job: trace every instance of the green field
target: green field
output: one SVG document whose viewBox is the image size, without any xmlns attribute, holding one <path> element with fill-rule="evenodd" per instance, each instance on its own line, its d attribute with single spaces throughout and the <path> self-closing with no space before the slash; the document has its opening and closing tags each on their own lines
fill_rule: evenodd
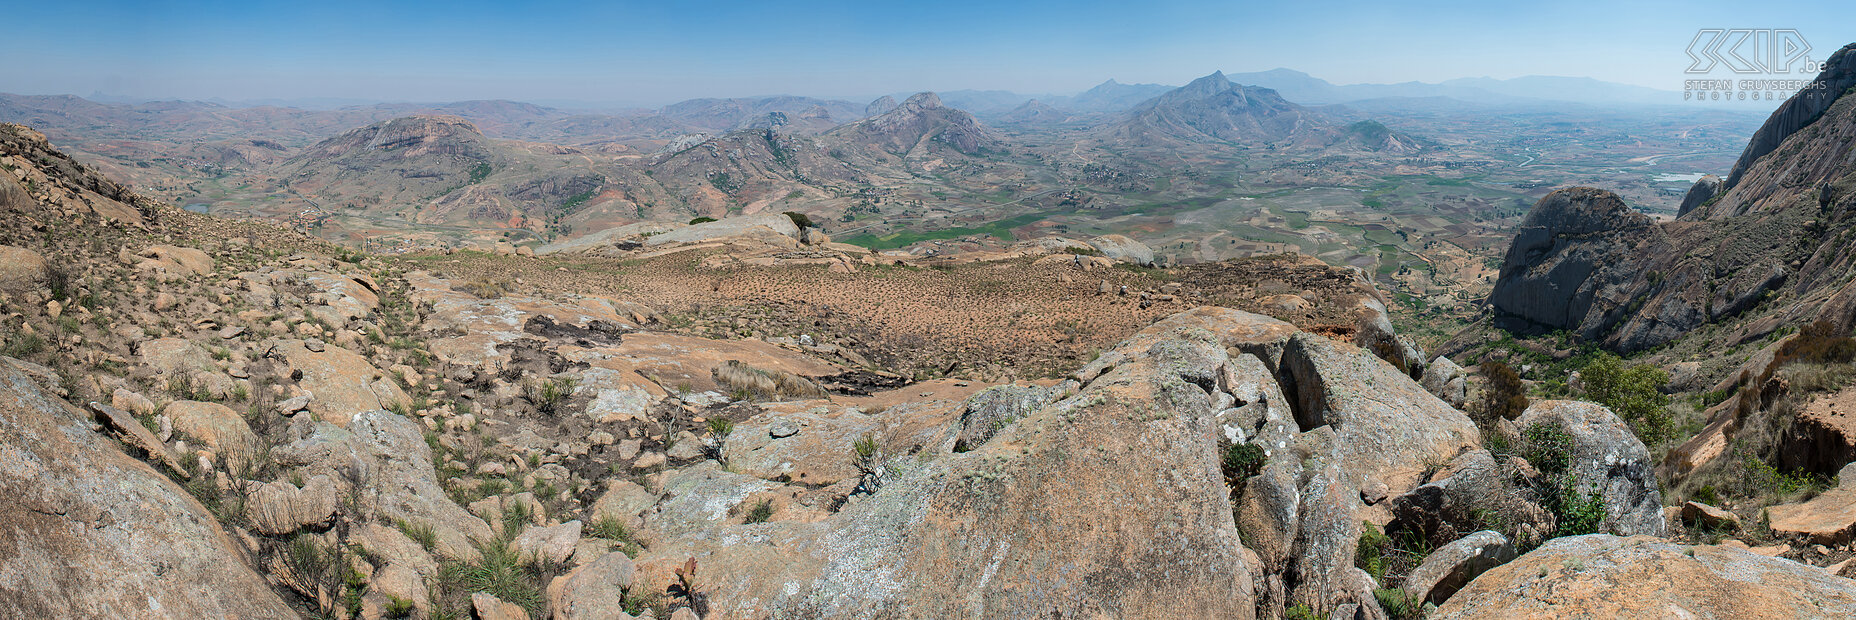
<svg viewBox="0 0 1856 620">
<path fill-rule="evenodd" d="M 1037 222 L 1047 217 L 1042 213 L 1029 213 L 975 227 L 958 227 L 927 231 L 903 231 L 881 236 L 863 233 L 844 238 L 840 242 L 856 245 L 879 251 L 901 248 L 921 241 L 953 239 L 974 235 L 990 235 L 1005 241 L 1016 241 L 1011 229 Z"/>
</svg>

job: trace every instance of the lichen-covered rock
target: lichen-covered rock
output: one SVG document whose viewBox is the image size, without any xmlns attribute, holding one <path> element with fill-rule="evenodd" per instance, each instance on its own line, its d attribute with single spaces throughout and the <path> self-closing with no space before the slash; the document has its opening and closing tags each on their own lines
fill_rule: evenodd
<svg viewBox="0 0 1856 620">
<path fill-rule="evenodd" d="M 1482 573 L 1516 558 L 1516 549 L 1508 538 L 1497 532 L 1487 530 L 1473 533 L 1436 549 L 1417 567 L 1408 574 L 1402 587 L 1407 595 L 1418 601 L 1436 604 L 1444 601 Z"/>
<path fill-rule="evenodd" d="M 250 492 L 246 505 L 247 513 L 254 528 L 263 533 L 271 535 L 287 534 L 304 527 L 325 523 L 333 517 L 337 502 L 335 482 L 327 476 L 319 475 L 308 479 L 300 489 L 285 479 L 261 485 Z"/>
<path fill-rule="evenodd" d="M 1602 497 L 1607 517 L 1602 525 L 1605 531 L 1621 535 L 1664 535 L 1666 528 L 1658 483 L 1648 451 L 1627 425 L 1608 409 L 1595 403 L 1572 401 L 1536 400 L 1516 420 L 1500 422 L 1502 431 L 1518 443 L 1528 427 L 1541 423 L 1563 431 L 1570 437 L 1567 476 L 1584 491 L 1597 490 Z"/>
<path fill-rule="evenodd" d="M 1087 241 L 1089 245 L 1102 253 L 1102 255 L 1114 260 L 1128 262 L 1144 266 L 1148 266 L 1154 264 L 1155 257 L 1152 249 L 1143 243 L 1122 235 L 1112 234 L 1094 238 Z"/>
<path fill-rule="evenodd" d="M 1683 546 L 1649 536 L 1620 537 L 1596 534 L 1555 539 L 1515 560 L 1482 574 L 1438 608 L 1432 617 L 1441 620 L 1567 618 L 1718 618 L 1825 619 L 1856 617 L 1856 581 L 1831 575 L 1813 566 L 1723 546 Z"/>
<path fill-rule="evenodd" d="M 1226 309 L 1201 309 L 1179 320 L 1158 323 L 1102 356 L 1118 362 L 1093 368 L 1080 392 L 1019 419 L 972 452 L 920 456 L 900 455 L 875 464 L 886 480 L 873 494 L 855 494 L 838 514 L 822 521 L 734 525 L 659 542 L 637 561 L 642 582 L 654 588 L 670 579 L 668 571 L 691 557 L 703 557 L 699 578 L 716 585 L 710 611 L 723 615 L 963 617 L 1005 615 L 1034 610 L 1067 616 L 1167 616 L 1249 618 L 1256 614 L 1254 568 L 1244 557 L 1219 463 L 1220 429 L 1214 418 L 1221 402 L 1227 402 L 1229 349 L 1270 331 L 1275 320 Z M 1168 515 L 1158 519 L 1128 519 L 1132 514 Z"/>
<path fill-rule="evenodd" d="M 956 451 L 966 451 L 982 445 L 1003 427 L 1040 408 L 1058 397 L 1062 392 L 1061 388 L 1030 385 L 1007 384 L 988 388 L 968 398 L 965 402 L 961 418 L 962 429 L 955 447 Z"/>
<path fill-rule="evenodd" d="M 1421 384 L 1426 390 L 1454 407 L 1463 408 L 1467 401 L 1467 382 L 1464 370 L 1447 357 L 1439 356 L 1427 365 L 1421 379 Z"/>
<path fill-rule="evenodd" d="M 232 471 L 238 472 L 250 461 L 259 445 L 259 440 L 242 415 L 221 404 L 215 403 L 182 400 L 169 403 L 162 411 L 172 423 L 175 431 L 199 441 L 208 447 L 231 467 Z"/>
<path fill-rule="evenodd" d="M 296 416 L 288 430 L 288 441 L 272 450 L 272 457 L 284 467 L 300 467 L 306 475 L 324 474 L 341 481 L 345 492 L 352 485 L 359 485 L 362 515 L 391 523 L 401 520 L 433 526 L 439 553 L 454 559 L 475 559 L 478 555 L 472 540 L 489 540 L 493 532 L 487 523 L 453 502 L 438 483 L 431 452 L 418 425 L 403 417 L 380 409 L 356 413 L 346 429 L 305 416 Z"/>
<path fill-rule="evenodd" d="M 90 417 L 47 392 L 22 362 L 0 357 L 0 498 L 0 572 L 0 617 L 17 618 L 293 618 L 298 617 L 243 560 L 242 553 L 209 512 L 180 487 L 90 430 Z"/>
<path fill-rule="evenodd" d="M 512 547 L 521 558 L 534 557 L 557 563 L 566 561 L 574 552 L 582 534 L 582 523 L 576 519 L 559 525 L 549 526 L 532 526 L 526 529 L 513 540 Z"/>
<path fill-rule="evenodd" d="M 1447 460 L 1480 444 L 1480 432 L 1468 416 L 1424 390 L 1416 381 L 1377 357 L 1355 347 L 1303 332 L 1289 339 L 1277 377 L 1295 402 L 1297 423 L 1305 431 L 1324 426 L 1332 427 L 1335 434 L 1333 461 L 1347 470 L 1350 482 L 1363 486 L 1376 482 L 1386 484 L 1398 492 L 1414 486 L 1428 463 Z"/>
<path fill-rule="evenodd" d="M 574 569 L 565 575 L 556 578 L 548 587 L 550 606 L 557 620 L 630 620 L 623 607 L 626 591 L 633 586 L 634 566 L 630 558 L 623 553 L 615 551 L 602 555 L 592 562 Z"/>
</svg>

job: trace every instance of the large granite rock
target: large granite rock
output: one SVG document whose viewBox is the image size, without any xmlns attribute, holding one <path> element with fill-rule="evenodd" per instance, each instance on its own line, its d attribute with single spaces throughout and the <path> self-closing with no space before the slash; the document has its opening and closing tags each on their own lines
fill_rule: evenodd
<svg viewBox="0 0 1856 620">
<path fill-rule="evenodd" d="M 1555 539 L 1511 562 L 1482 574 L 1438 608 L 1432 618 L 1439 620 L 1565 618 L 1721 618 L 1824 619 L 1856 617 L 1856 580 L 1834 576 L 1819 568 L 1784 559 L 1767 557 L 1728 547 L 1679 545 L 1649 536 L 1620 537 L 1596 534 Z"/>
<path fill-rule="evenodd" d="M 1660 231 L 1647 216 L 1632 211 L 1616 194 L 1595 188 L 1576 187 L 1558 190 L 1540 199 L 1519 225 L 1488 301 L 1498 311 L 1537 324 L 1574 330 L 1587 340 L 1598 341 L 1613 324 L 1620 320 L 1642 270 L 1644 243 L 1660 243 Z"/>
<path fill-rule="evenodd" d="M 1296 420 L 1305 432 L 1327 425 L 1334 430 L 1333 461 L 1346 468 L 1351 484 L 1369 485 L 1375 482 L 1405 488 L 1413 487 L 1428 463 L 1446 461 L 1480 444 L 1480 432 L 1466 414 L 1433 396 L 1409 376 L 1377 357 L 1356 347 L 1303 332 L 1288 339 L 1277 378 L 1296 403 Z"/>
<path fill-rule="evenodd" d="M 1516 558 L 1516 549 L 1506 536 L 1494 531 L 1479 531 L 1471 534 L 1436 549 L 1417 567 L 1408 574 L 1402 586 L 1406 594 L 1416 600 L 1435 604 L 1443 602 L 1479 575 Z"/>
<path fill-rule="evenodd" d="M 1219 465 L 1218 404 L 1227 400 L 1228 348 L 1276 321 L 1230 310 L 1202 309 L 1191 316 L 1156 324 L 1104 356 L 1120 362 L 1090 369 L 1091 378 L 1080 392 L 1023 417 L 971 452 L 906 454 L 877 464 L 886 480 L 875 493 L 854 495 L 841 512 L 823 521 L 728 525 L 661 542 L 637 561 L 646 585 L 668 581 L 668 570 L 691 557 L 705 557 L 699 577 L 714 585 L 711 610 L 723 616 L 936 617 L 1012 615 L 1032 611 L 1066 616 L 1250 618 L 1256 615 L 1252 571 L 1238 536 Z"/>
<path fill-rule="evenodd" d="M 294 618 L 298 616 L 244 561 L 241 552 L 208 511 L 181 488 L 90 429 L 91 418 L 52 395 L 43 385 L 56 385 L 55 373 L 8 358 L 0 358 L 0 498 L 0 572 L 0 618 Z"/>
<path fill-rule="evenodd" d="M 678 243 L 694 243 L 742 236 L 775 234 L 797 239 L 801 232 L 788 216 L 778 213 L 766 214 L 743 215 L 692 225 L 646 238 L 645 244 L 652 247 Z"/>
<path fill-rule="evenodd" d="M 1088 244 L 1110 259 L 1146 266 L 1154 264 L 1154 253 L 1150 247 L 1134 239 L 1121 235 L 1112 234 L 1098 237 L 1088 240 Z"/>
<path fill-rule="evenodd" d="M 1526 429 L 1539 423 L 1563 430 L 1571 439 L 1567 474 L 1585 490 L 1596 489 L 1602 496 L 1607 516 L 1602 526 L 1605 531 L 1622 535 L 1664 535 L 1666 528 L 1658 483 L 1649 452 L 1625 423 L 1609 410 L 1595 403 L 1572 401 L 1536 400 L 1515 420 L 1501 422 L 1503 432 L 1518 443 Z"/>
</svg>

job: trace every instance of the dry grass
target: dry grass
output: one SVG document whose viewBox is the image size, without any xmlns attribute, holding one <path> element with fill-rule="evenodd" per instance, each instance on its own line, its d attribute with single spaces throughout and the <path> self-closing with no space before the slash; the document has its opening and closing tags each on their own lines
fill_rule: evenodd
<svg viewBox="0 0 1856 620">
<path fill-rule="evenodd" d="M 731 360 L 711 371 L 714 379 L 731 392 L 748 392 L 759 398 L 817 398 L 827 396 L 826 391 L 808 379 L 786 371 L 760 369 L 736 360 Z"/>
</svg>

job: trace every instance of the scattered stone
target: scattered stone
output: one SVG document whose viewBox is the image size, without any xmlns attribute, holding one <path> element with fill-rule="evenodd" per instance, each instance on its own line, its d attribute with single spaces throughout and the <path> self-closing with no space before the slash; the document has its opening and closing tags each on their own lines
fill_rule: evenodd
<svg viewBox="0 0 1856 620">
<path fill-rule="evenodd" d="M 795 422 L 789 419 L 782 418 L 773 422 L 768 427 L 768 434 L 774 438 L 785 438 L 793 436 L 799 433 L 800 429 L 799 425 Z"/>
<path fill-rule="evenodd" d="M 1738 530 L 1741 524 L 1740 518 L 1732 512 L 1703 503 L 1688 500 L 1681 508 L 1681 517 L 1684 522 L 1695 528 L 1713 531 L 1731 531 Z"/>
<path fill-rule="evenodd" d="M 477 620 L 529 620 L 530 617 L 523 608 L 515 604 L 503 601 L 492 595 L 484 592 L 476 592 L 471 595 L 471 602 Z"/>
</svg>

